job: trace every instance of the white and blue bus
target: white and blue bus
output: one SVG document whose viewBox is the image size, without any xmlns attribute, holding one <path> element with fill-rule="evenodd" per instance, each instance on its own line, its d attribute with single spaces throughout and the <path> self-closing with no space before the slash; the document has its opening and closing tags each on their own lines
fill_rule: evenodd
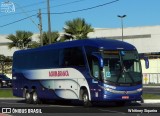
<svg viewBox="0 0 160 116">
<path fill-rule="evenodd" d="M 134 101 L 142 101 L 142 72 L 140 60 L 136 48 L 132 45 L 128 43 L 116 40 L 97 38 L 96 39 L 92 39 L 76 40 L 67 42 L 57 43 L 33 49 L 24 50 L 16 51 L 13 56 L 12 79 L 13 77 L 13 95 L 19 97 L 24 97 L 27 103 L 37 103 L 41 100 L 78 100 L 83 101 L 85 106 L 90 106 L 92 102 L 105 102 L 113 101 L 119 105 L 123 105 L 127 102 Z"/>
</svg>

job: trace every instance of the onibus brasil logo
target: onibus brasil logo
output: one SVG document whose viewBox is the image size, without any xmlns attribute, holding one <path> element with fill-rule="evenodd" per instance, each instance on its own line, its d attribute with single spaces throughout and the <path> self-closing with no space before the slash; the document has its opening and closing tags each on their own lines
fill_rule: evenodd
<svg viewBox="0 0 160 116">
<path fill-rule="evenodd" d="M 15 7 L 14 3 L 9 1 L 4 1 L 6 2 L 1 2 L 1 6 L 0 7 L 1 7 L 0 12 L 8 13 L 15 12 Z"/>
</svg>

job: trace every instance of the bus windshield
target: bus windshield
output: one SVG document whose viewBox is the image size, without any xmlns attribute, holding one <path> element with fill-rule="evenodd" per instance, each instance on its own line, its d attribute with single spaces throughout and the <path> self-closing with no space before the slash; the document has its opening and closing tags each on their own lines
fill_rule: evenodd
<svg viewBox="0 0 160 116">
<path fill-rule="evenodd" d="M 142 81 L 141 74 L 141 67 L 137 51 L 104 51 L 102 56 L 103 56 L 104 67 L 103 68 L 103 78 L 104 82 L 110 82 L 118 84 L 134 84 L 138 83 Z"/>
</svg>

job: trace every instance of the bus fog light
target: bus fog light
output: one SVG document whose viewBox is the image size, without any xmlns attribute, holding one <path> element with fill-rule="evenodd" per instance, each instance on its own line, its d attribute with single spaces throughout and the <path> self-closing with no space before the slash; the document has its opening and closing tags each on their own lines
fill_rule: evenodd
<svg viewBox="0 0 160 116">
<path fill-rule="evenodd" d="M 7 82 L 3 80 L 2 82 L 5 83 Z"/>
</svg>

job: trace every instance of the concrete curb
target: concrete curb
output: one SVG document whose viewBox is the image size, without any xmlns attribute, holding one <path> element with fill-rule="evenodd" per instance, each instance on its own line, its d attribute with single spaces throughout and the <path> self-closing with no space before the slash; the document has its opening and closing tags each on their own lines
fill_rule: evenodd
<svg viewBox="0 0 160 116">
<path fill-rule="evenodd" d="M 156 103 L 160 103 L 160 99 L 146 99 L 145 98 L 144 103 L 154 103 L 152 104 Z"/>
<path fill-rule="evenodd" d="M 143 86 L 143 88 L 160 88 L 160 86 Z"/>
</svg>

